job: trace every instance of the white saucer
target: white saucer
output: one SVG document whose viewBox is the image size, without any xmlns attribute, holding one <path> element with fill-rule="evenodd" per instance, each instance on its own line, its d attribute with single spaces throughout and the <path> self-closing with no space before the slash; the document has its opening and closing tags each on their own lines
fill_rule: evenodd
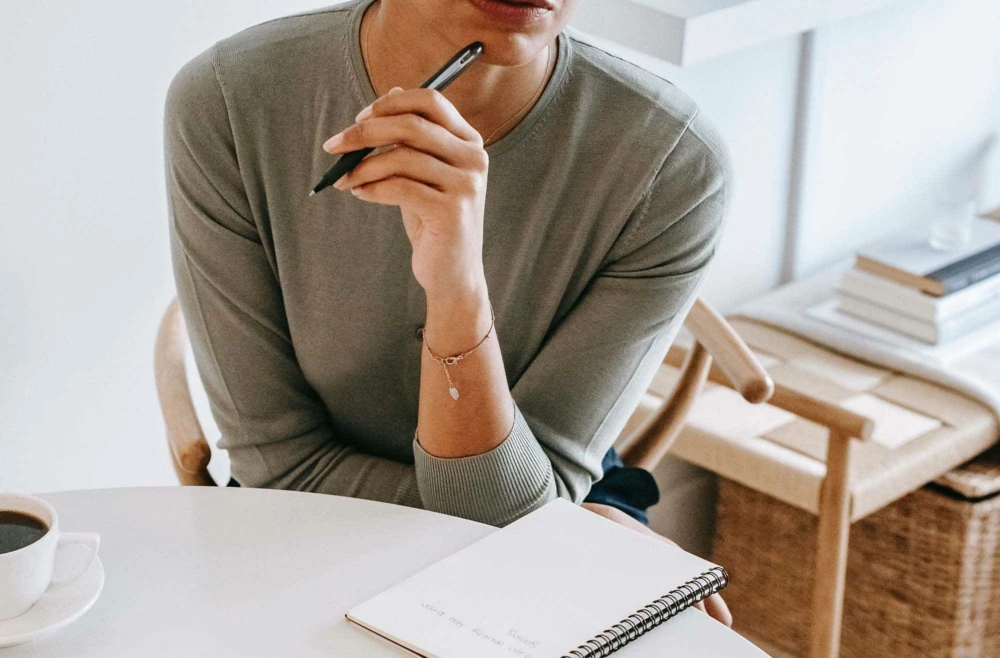
<svg viewBox="0 0 1000 658">
<path fill-rule="evenodd" d="M 15 618 L 0 622 L 0 647 L 7 647 L 34 640 L 71 623 L 80 617 L 92 607 L 97 600 L 104 586 L 105 574 L 101 560 L 98 556 L 89 569 L 78 581 L 63 589 L 45 594 L 26 612 Z"/>
</svg>

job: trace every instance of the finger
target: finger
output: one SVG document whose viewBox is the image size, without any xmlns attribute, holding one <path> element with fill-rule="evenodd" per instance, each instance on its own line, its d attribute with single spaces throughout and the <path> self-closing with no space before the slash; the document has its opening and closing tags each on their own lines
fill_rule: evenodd
<svg viewBox="0 0 1000 658">
<path fill-rule="evenodd" d="M 396 87 L 388 94 L 376 100 L 357 115 L 356 121 L 360 122 L 372 117 L 382 117 L 410 113 L 416 114 L 443 127 L 462 139 L 481 144 L 482 140 L 480 135 L 465 119 L 445 96 L 437 90 L 422 88 L 394 91 L 401 88 Z"/>
<path fill-rule="evenodd" d="M 695 607 L 699 610 L 707 613 L 704 601 L 697 601 L 699 602 L 695 603 Z"/>
<path fill-rule="evenodd" d="M 352 125 L 331 138 L 322 147 L 330 153 L 351 151 L 367 147 L 379 147 L 394 143 L 400 143 L 433 155 L 454 166 L 465 167 L 479 164 L 479 156 L 472 152 L 482 150 L 462 140 L 439 125 L 413 114 L 406 114 L 384 117 L 375 117 Z"/>
<path fill-rule="evenodd" d="M 351 189 L 352 194 L 363 200 L 386 205 L 407 206 L 418 214 L 427 214 L 438 208 L 446 198 L 445 194 L 420 182 L 399 176 L 394 176 L 389 178 L 357 186 Z"/>
<path fill-rule="evenodd" d="M 728 606 L 720 595 L 717 593 L 712 595 L 705 600 L 705 608 L 707 613 L 713 618 L 731 628 L 733 622 L 733 618 Z"/>
<path fill-rule="evenodd" d="M 343 176 L 335 183 L 335 187 L 342 190 L 398 175 L 431 185 L 443 190 L 452 188 L 451 182 L 459 175 L 460 171 L 440 160 L 426 153 L 404 145 L 376 155 L 371 155 L 363 159 L 354 169 Z"/>
</svg>

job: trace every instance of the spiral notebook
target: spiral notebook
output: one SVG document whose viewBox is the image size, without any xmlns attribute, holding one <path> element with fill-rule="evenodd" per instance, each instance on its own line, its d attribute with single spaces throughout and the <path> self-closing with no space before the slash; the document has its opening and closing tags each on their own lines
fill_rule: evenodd
<svg viewBox="0 0 1000 658">
<path fill-rule="evenodd" d="M 605 656 L 634 641 L 639 649 L 643 635 L 727 584 L 728 577 L 724 569 L 678 548 L 615 523 L 562 499 L 557 499 L 347 611 L 346 618 L 419 655 L 431 658 L 512 658 L 587 658 Z M 745 642 L 748 652 L 728 651 L 724 655 L 764 655 Z M 744 642 L 722 624 L 714 624 L 717 633 L 727 633 Z"/>
</svg>

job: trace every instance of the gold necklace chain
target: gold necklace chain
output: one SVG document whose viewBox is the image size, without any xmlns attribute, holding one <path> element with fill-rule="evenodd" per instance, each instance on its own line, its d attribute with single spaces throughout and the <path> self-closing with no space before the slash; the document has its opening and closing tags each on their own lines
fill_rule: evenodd
<svg viewBox="0 0 1000 658">
<path fill-rule="evenodd" d="M 546 47 L 547 53 L 546 65 L 544 71 L 540 85 L 533 96 L 512 116 L 498 128 L 492 132 L 484 142 L 484 146 L 490 143 L 493 136 L 518 116 L 528 105 L 532 104 L 541 93 L 543 87 L 548 75 L 548 71 L 550 63 L 551 49 L 550 45 Z"/>
<path fill-rule="evenodd" d="M 484 142 L 484 147 L 490 143 L 493 137 L 519 115 L 526 108 L 536 100 L 540 94 L 548 77 L 551 54 L 551 44 L 546 47 L 547 54 L 545 70 L 540 85 L 531 98 L 514 114 L 489 135 Z M 381 7 L 381 0 L 378 0 L 378 5 L 367 26 L 366 27 L 363 42 L 363 55 L 368 58 L 369 64 L 368 76 L 371 80 L 373 89 L 376 88 L 372 73 L 372 68 L 370 64 L 370 51 L 368 45 L 368 36 L 370 32 L 371 26 Z"/>
</svg>

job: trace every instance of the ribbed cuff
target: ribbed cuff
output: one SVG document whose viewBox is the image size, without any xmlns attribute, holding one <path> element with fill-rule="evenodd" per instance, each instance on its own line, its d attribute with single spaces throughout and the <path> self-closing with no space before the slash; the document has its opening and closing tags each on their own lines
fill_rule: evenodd
<svg viewBox="0 0 1000 658">
<path fill-rule="evenodd" d="M 413 445 L 416 474 L 420 497 L 426 509 L 464 518 L 496 526 L 503 526 L 555 498 L 556 492 L 551 462 L 545 454 L 515 403 L 515 417 L 512 429 L 502 443 L 489 452 L 462 458 L 443 458 L 432 456 L 423 449 L 415 436 Z"/>
</svg>

